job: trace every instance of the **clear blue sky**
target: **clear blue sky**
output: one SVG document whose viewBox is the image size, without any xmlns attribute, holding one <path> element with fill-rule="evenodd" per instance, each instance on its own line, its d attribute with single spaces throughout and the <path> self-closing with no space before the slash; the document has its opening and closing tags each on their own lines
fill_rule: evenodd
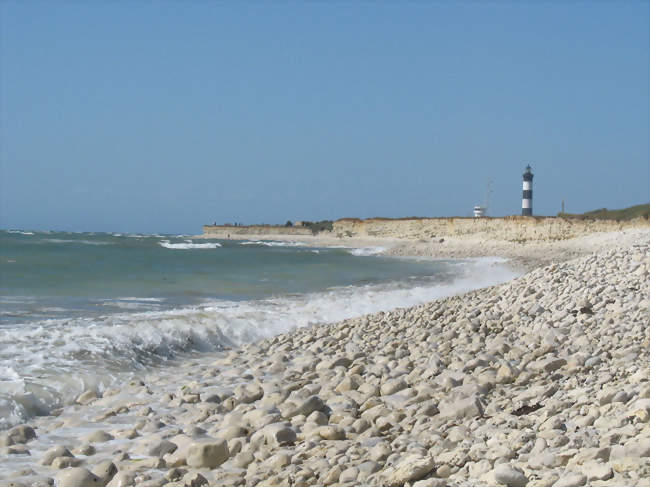
<svg viewBox="0 0 650 487">
<path fill-rule="evenodd" d="M 281 223 L 290 220 L 383 216 L 468 216 L 473 205 L 483 202 L 487 180 L 493 179 L 492 215 L 518 214 L 521 210 L 521 175 L 527 162 L 534 166 L 534 213 L 556 215 L 564 198 L 569 211 L 580 212 L 602 207 L 617 208 L 650 201 L 649 2 L 636 2 L 210 2 L 115 1 L 97 2 L 0 2 L 0 228 L 199 233 L 207 222 Z"/>
</svg>

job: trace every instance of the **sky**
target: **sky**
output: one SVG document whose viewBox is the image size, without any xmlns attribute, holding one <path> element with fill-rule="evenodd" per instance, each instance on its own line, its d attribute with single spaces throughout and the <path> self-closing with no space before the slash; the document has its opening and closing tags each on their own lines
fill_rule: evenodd
<svg viewBox="0 0 650 487">
<path fill-rule="evenodd" d="M 623 207 L 650 202 L 650 155 L 649 42 L 650 2 L 447 2 L 317 1 L 312 2 L 146 1 L 49 2 L 0 0 L 0 227 L 43 230 L 200 233 L 202 224 L 215 222 L 270 223 L 350 217 L 469 216 L 474 205 L 484 203 L 488 181 L 493 181 L 489 213 L 494 216 L 521 214 L 522 174 L 527 163 L 534 169 L 533 210 L 538 215 L 557 215 L 564 199 L 567 212 Z"/>
</svg>

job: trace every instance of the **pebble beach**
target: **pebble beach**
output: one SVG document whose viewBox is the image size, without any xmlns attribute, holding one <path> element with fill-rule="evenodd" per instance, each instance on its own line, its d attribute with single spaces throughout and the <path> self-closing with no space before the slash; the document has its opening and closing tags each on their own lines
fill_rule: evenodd
<svg viewBox="0 0 650 487">
<path fill-rule="evenodd" d="M 89 390 L 65 408 L 0 433 L 0 453 L 5 465 L 0 486 L 117 487 L 136 486 L 406 486 L 415 487 L 470 486 L 549 487 L 650 486 L 650 232 L 647 228 L 587 236 L 571 241 L 522 245 L 473 242 L 413 242 L 390 246 L 388 254 L 451 257 L 498 254 L 529 270 L 523 276 L 506 283 L 412 307 L 296 330 L 200 360 L 182 362 L 169 371 L 151 374 L 100 394 Z"/>
</svg>

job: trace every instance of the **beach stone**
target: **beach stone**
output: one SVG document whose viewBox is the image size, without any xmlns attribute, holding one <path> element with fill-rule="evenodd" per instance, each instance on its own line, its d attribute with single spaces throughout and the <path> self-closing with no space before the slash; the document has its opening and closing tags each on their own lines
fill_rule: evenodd
<svg viewBox="0 0 650 487">
<path fill-rule="evenodd" d="M 401 378 L 395 378 L 397 379 L 392 379 L 384 383 L 380 388 L 380 392 L 382 396 L 392 395 L 408 387 L 408 384 Z"/>
<path fill-rule="evenodd" d="M 3 451 L 8 455 L 27 455 L 27 456 L 31 455 L 30 451 L 27 446 L 22 444 L 17 444 L 19 445 L 13 445 L 8 447 Z"/>
<path fill-rule="evenodd" d="M 162 439 L 149 444 L 145 447 L 145 454 L 148 456 L 152 456 L 161 458 L 168 453 L 172 453 L 177 450 L 178 446 L 174 443 L 166 439 Z"/>
<path fill-rule="evenodd" d="M 81 459 L 73 457 L 60 456 L 62 457 L 57 457 L 53 459 L 51 463 L 51 467 L 55 469 L 65 469 L 71 467 L 78 467 L 83 463 Z"/>
<path fill-rule="evenodd" d="M 650 437 L 638 440 L 631 440 L 622 445 L 616 445 L 611 448 L 610 459 L 618 459 L 626 457 L 639 458 L 650 457 Z"/>
<path fill-rule="evenodd" d="M 297 438 L 296 432 L 284 423 L 273 423 L 266 426 L 252 435 L 250 441 L 251 445 L 263 443 L 274 447 L 289 444 L 293 444 Z"/>
<path fill-rule="evenodd" d="M 211 440 L 203 440 L 191 443 L 188 449 L 186 462 L 188 466 L 196 468 L 215 468 L 225 462 L 230 457 L 226 440 L 220 439 L 213 439 Z"/>
<path fill-rule="evenodd" d="M 136 484 L 136 473 L 131 471 L 119 471 L 113 478 L 105 487 L 134 487 Z"/>
<path fill-rule="evenodd" d="M 208 481 L 201 473 L 197 472 L 189 472 L 184 475 L 181 482 L 183 487 L 200 487 L 204 486 L 209 485 Z"/>
<path fill-rule="evenodd" d="M 297 407 L 294 414 L 292 416 L 299 414 L 308 417 L 313 411 L 321 411 L 324 409 L 325 405 L 322 399 L 318 396 L 314 395 L 315 396 L 311 396 Z"/>
<path fill-rule="evenodd" d="M 494 479 L 499 483 L 506 485 L 508 487 L 525 487 L 528 482 L 527 477 L 520 471 L 506 464 L 499 464 L 493 471 Z"/>
<path fill-rule="evenodd" d="M 250 434 L 250 429 L 240 426 L 231 426 L 220 431 L 215 435 L 218 437 L 226 440 L 230 440 L 235 438 L 239 438 L 246 437 Z"/>
<path fill-rule="evenodd" d="M 170 468 L 165 475 L 166 479 L 173 482 L 181 480 L 186 473 L 187 473 L 187 469 L 177 468 Z"/>
<path fill-rule="evenodd" d="M 323 485 L 327 486 L 334 484 L 338 482 L 342 471 L 340 465 L 336 465 L 328 470 L 323 479 Z"/>
<path fill-rule="evenodd" d="M 420 480 L 413 483 L 413 487 L 447 487 L 448 485 L 447 480 L 439 478 L 432 478 L 430 479 Z"/>
<path fill-rule="evenodd" d="M 613 478 L 614 474 L 613 469 L 609 465 L 598 462 L 593 461 L 584 464 L 582 468 L 582 473 L 586 475 L 589 481 L 600 480 L 608 480 Z"/>
<path fill-rule="evenodd" d="M 320 437 L 326 440 L 345 440 L 346 436 L 345 430 L 339 426 L 333 425 L 329 425 L 327 426 L 322 426 L 317 429 L 317 432 Z"/>
<path fill-rule="evenodd" d="M 482 405 L 478 397 L 473 395 L 456 401 L 443 401 L 438 405 L 439 413 L 441 417 L 461 419 L 462 418 L 470 418 L 482 415 L 484 410 Z"/>
<path fill-rule="evenodd" d="M 409 454 L 400 458 L 396 464 L 387 468 L 383 472 L 384 485 L 388 487 L 401 487 L 404 483 L 414 481 L 420 479 L 432 471 L 435 467 L 435 463 L 433 458 L 429 456 L 425 456 L 417 454 Z"/>
<path fill-rule="evenodd" d="M 88 443 L 84 443 L 77 448 L 73 450 L 73 453 L 81 455 L 90 456 L 94 455 L 96 453 L 96 449 L 93 445 Z"/>
<path fill-rule="evenodd" d="M 353 361 L 347 357 L 343 356 L 335 357 L 330 360 L 326 360 L 321 362 L 316 366 L 316 370 L 329 369 L 333 369 L 337 367 L 343 367 L 347 369 L 352 363 Z"/>
<path fill-rule="evenodd" d="M 91 468 L 91 472 L 98 477 L 102 481 L 102 485 L 106 485 L 111 481 L 118 471 L 117 467 L 115 465 L 112 461 L 108 460 L 104 460 L 97 464 Z"/>
<path fill-rule="evenodd" d="M 378 462 L 386 460 L 392 452 L 389 444 L 385 442 L 380 442 L 373 446 L 370 450 L 368 455 L 371 460 Z"/>
<path fill-rule="evenodd" d="M 357 478 L 360 481 L 367 479 L 370 475 L 380 470 L 380 466 L 377 462 L 371 461 L 365 461 L 356 466 L 358 467 L 359 474 Z"/>
<path fill-rule="evenodd" d="M 282 451 L 272 455 L 263 462 L 263 466 L 267 466 L 276 471 L 278 471 L 291 463 L 291 457 L 287 452 Z"/>
<path fill-rule="evenodd" d="M 342 393 L 348 391 L 357 390 L 362 383 L 362 378 L 358 375 L 355 374 L 344 377 L 335 389 L 337 392 Z"/>
<path fill-rule="evenodd" d="M 114 439 L 114 436 L 102 430 L 98 430 L 91 433 L 81 438 L 82 441 L 89 443 L 102 443 L 110 441 Z"/>
<path fill-rule="evenodd" d="M 344 484 L 350 484 L 355 483 L 359 474 L 359 469 L 356 467 L 349 467 L 342 471 L 339 477 L 339 483 Z"/>
<path fill-rule="evenodd" d="M 56 483 L 57 487 L 95 487 L 104 485 L 98 477 L 85 468 L 79 467 L 74 467 L 72 468 L 68 468 L 64 470 L 56 476 Z"/>
<path fill-rule="evenodd" d="M 496 376 L 496 382 L 500 384 L 508 384 L 514 382 L 519 372 L 513 366 L 506 362 L 501 365 L 497 371 Z"/>
<path fill-rule="evenodd" d="M 560 477 L 558 481 L 552 487 L 579 487 L 584 486 L 587 482 L 587 476 L 583 474 L 579 473 L 569 473 Z"/>
<path fill-rule="evenodd" d="M 242 403 L 248 404 L 256 401 L 262 398 L 264 394 L 263 388 L 256 384 L 249 384 L 245 385 L 241 385 L 235 388 L 235 396 L 238 401 Z"/>
<path fill-rule="evenodd" d="M 323 426 L 328 424 L 328 418 L 323 412 L 319 411 L 314 411 L 306 418 L 306 422 L 310 422 L 319 425 Z"/>
<path fill-rule="evenodd" d="M 232 462 L 235 467 L 244 469 L 248 467 L 248 465 L 252 463 L 255 459 L 253 455 L 250 451 L 243 451 L 235 455 Z"/>
<path fill-rule="evenodd" d="M 325 410 L 325 404 L 321 398 L 317 396 L 310 396 L 296 407 L 290 408 L 284 412 L 283 416 L 287 419 L 291 419 L 295 416 L 301 415 L 306 417 L 315 411 L 321 411 Z"/>
<path fill-rule="evenodd" d="M 62 445 L 58 445 L 51 448 L 44 453 L 42 458 L 40 462 L 43 465 L 51 465 L 54 459 L 61 457 L 75 457 L 66 447 Z"/>
<path fill-rule="evenodd" d="M 611 447 L 595 447 L 593 448 L 586 448 L 582 449 L 572 456 L 571 460 L 569 461 L 569 465 L 576 464 L 582 464 L 589 461 L 594 460 L 600 460 L 605 462 L 609 460 L 611 452 Z"/>
<path fill-rule="evenodd" d="M 89 404 L 99 398 L 98 397 L 97 392 L 94 390 L 87 390 L 78 396 L 75 401 L 79 404 L 85 405 Z"/>
<path fill-rule="evenodd" d="M 37 437 L 35 430 L 31 426 L 27 425 L 19 425 L 12 428 L 6 433 L 0 436 L 0 446 L 9 446 L 17 444 L 25 444 Z"/>
</svg>

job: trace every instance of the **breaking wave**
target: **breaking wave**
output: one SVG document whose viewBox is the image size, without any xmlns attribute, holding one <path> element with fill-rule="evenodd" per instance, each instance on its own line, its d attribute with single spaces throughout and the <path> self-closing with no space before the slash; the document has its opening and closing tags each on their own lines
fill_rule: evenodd
<svg viewBox="0 0 650 487">
<path fill-rule="evenodd" d="M 199 249 L 213 249 L 223 246 L 219 243 L 214 242 L 204 243 L 193 243 L 189 242 L 181 243 L 171 243 L 168 241 L 162 241 L 158 244 L 165 248 L 178 250 Z"/>
<path fill-rule="evenodd" d="M 517 276 L 515 272 L 497 261 L 485 259 L 458 262 L 451 274 L 365 285 L 337 287 L 321 292 L 245 301 L 207 301 L 198 306 L 162 311 L 136 312 L 137 306 L 145 299 L 125 297 L 118 300 L 124 308 L 135 307 L 134 311 L 93 318 L 52 319 L 0 330 L 0 429 L 22 422 L 35 415 L 46 414 L 90 388 L 101 390 L 128 379 L 139 370 L 163 365 L 171 359 L 198 353 L 215 352 L 303 327 L 334 322 L 379 311 L 420 304 L 439 298 L 507 281 Z"/>
<path fill-rule="evenodd" d="M 298 247 L 307 245 L 303 242 L 291 241 L 245 241 L 240 243 L 243 245 L 259 245 L 271 247 Z"/>
</svg>

